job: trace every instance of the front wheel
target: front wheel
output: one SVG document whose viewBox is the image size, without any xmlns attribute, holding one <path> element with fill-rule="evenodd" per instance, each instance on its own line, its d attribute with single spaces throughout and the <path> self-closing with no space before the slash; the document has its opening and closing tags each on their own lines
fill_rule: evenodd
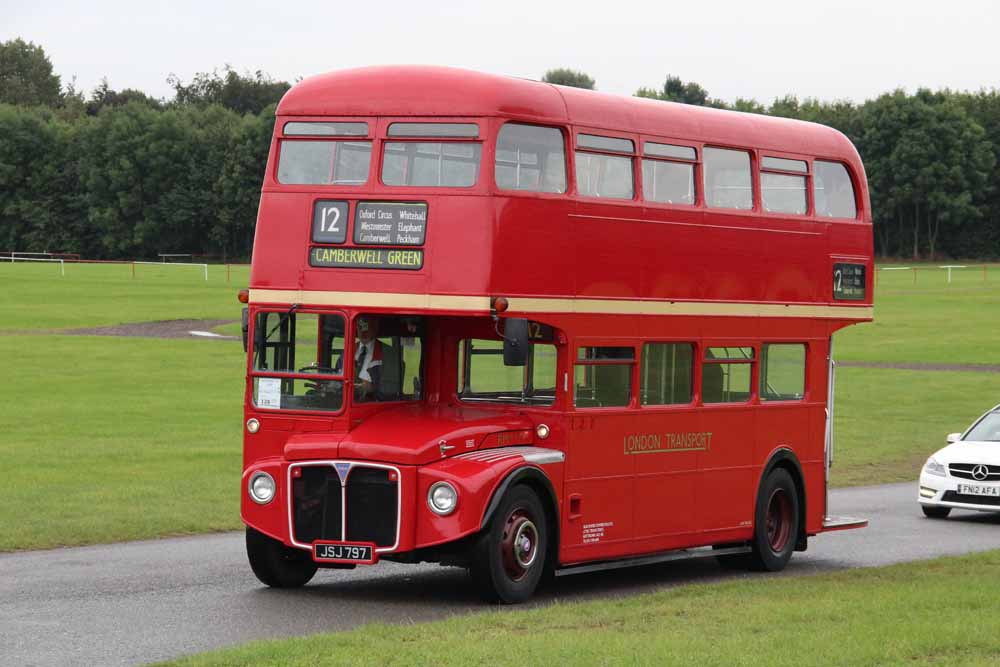
<svg viewBox="0 0 1000 667">
<path fill-rule="evenodd" d="M 545 570 L 548 545 L 548 529 L 544 508 L 536 493 L 528 486 L 518 485 L 508 491 L 493 517 L 478 539 L 473 549 L 471 573 L 483 597 L 488 601 L 509 604 L 522 602 L 530 598 L 536 589 Z"/>
<path fill-rule="evenodd" d="M 246 530 L 246 545 L 248 558 L 252 569 L 257 578 L 265 585 L 276 588 L 290 588 L 301 587 L 310 581 L 317 571 L 317 565 L 312 561 L 309 553 L 303 550 L 291 548 L 249 527 Z"/>
<path fill-rule="evenodd" d="M 763 571 L 780 571 L 785 567 L 791 557 L 798 539 L 800 510 L 795 483 L 786 469 L 777 468 L 768 474 L 760 489 L 756 506 L 753 538 L 749 564 L 752 569 Z"/>
<path fill-rule="evenodd" d="M 947 507 L 921 505 L 922 512 L 927 518 L 942 519 L 946 518 L 950 515 L 951 508 Z"/>
</svg>

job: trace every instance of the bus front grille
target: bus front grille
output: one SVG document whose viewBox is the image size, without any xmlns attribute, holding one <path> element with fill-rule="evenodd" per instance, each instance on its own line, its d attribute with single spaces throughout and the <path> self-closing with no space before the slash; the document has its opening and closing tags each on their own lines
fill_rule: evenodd
<svg viewBox="0 0 1000 667">
<path fill-rule="evenodd" d="M 292 508 L 293 538 L 297 543 L 310 544 L 317 540 L 332 541 L 369 542 L 379 547 L 392 547 L 397 541 L 398 505 L 399 482 L 396 474 L 391 469 L 352 464 L 347 475 L 346 484 L 342 485 L 336 469 L 331 464 L 298 466 L 301 476 L 292 478 Z"/>
</svg>

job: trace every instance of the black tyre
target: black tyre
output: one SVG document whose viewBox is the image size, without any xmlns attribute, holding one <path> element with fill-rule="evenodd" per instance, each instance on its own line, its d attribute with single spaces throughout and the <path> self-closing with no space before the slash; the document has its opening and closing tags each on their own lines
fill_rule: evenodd
<svg viewBox="0 0 1000 667">
<path fill-rule="evenodd" d="M 791 476 L 785 469 L 777 468 L 768 474 L 761 486 L 756 503 L 753 538 L 751 543 L 752 549 L 749 560 L 749 568 L 760 571 L 780 571 L 785 567 L 791 557 L 798 539 L 800 508 L 795 484 Z"/>
<path fill-rule="evenodd" d="M 921 505 L 922 512 L 927 518 L 942 519 L 947 518 L 952 508 L 935 506 Z"/>
<path fill-rule="evenodd" d="M 284 544 L 248 527 L 246 531 L 246 547 L 250 565 L 257 578 L 267 586 L 278 588 L 289 588 L 300 587 L 310 581 L 317 571 L 317 565 L 311 559 L 309 552 L 285 546 Z"/>
<path fill-rule="evenodd" d="M 488 601 L 509 604 L 522 602 L 530 598 L 536 589 L 545 571 L 548 548 L 548 526 L 544 508 L 536 493 L 527 486 L 517 485 L 507 492 L 488 525 L 480 535 L 473 549 L 470 572 L 483 598 Z"/>
</svg>

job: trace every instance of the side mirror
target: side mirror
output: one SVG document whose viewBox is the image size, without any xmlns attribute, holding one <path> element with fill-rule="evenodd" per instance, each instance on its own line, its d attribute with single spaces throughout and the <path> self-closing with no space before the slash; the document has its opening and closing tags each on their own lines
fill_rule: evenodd
<svg viewBox="0 0 1000 667">
<path fill-rule="evenodd" d="M 242 341 L 244 352 L 248 352 L 249 315 L 248 308 L 246 307 L 242 309 L 242 320 L 241 324 L 242 330 Z"/>
<path fill-rule="evenodd" d="M 529 346 L 528 325 L 527 319 L 520 318 L 505 319 L 504 333 L 503 360 L 505 366 L 525 366 Z"/>
<path fill-rule="evenodd" d="M 951 433 L 946 436 L 947 443 L 953 443 L 958 442 L 961 438 L 962 433 Z"/>
</svg>

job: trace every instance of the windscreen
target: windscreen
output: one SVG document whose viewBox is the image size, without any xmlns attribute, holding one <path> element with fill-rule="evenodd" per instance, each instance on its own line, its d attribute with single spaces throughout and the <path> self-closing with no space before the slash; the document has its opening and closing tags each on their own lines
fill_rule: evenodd
<svg viewBox="0 0 1000 667">
<path fill-rule="evenodd" d="M 253 364 L 254 371 L 253 402 L 258 408 L 273 409 L 319 411 L 339 411 L 344 403 L 343 386 L 343 360 L 345 321 L 342 315 L 297 312 L 293 309 L 279 312 L 261 312 L 257 314 L 254 331 Z"/>
<path fill-rule="evenodd" d="M 963 439 L 967 441 L 983 441 L 1000 442 L 1000 413 L 996 412 L 991 412 L 984 417 L 970 429 Z"/>
</svg>

